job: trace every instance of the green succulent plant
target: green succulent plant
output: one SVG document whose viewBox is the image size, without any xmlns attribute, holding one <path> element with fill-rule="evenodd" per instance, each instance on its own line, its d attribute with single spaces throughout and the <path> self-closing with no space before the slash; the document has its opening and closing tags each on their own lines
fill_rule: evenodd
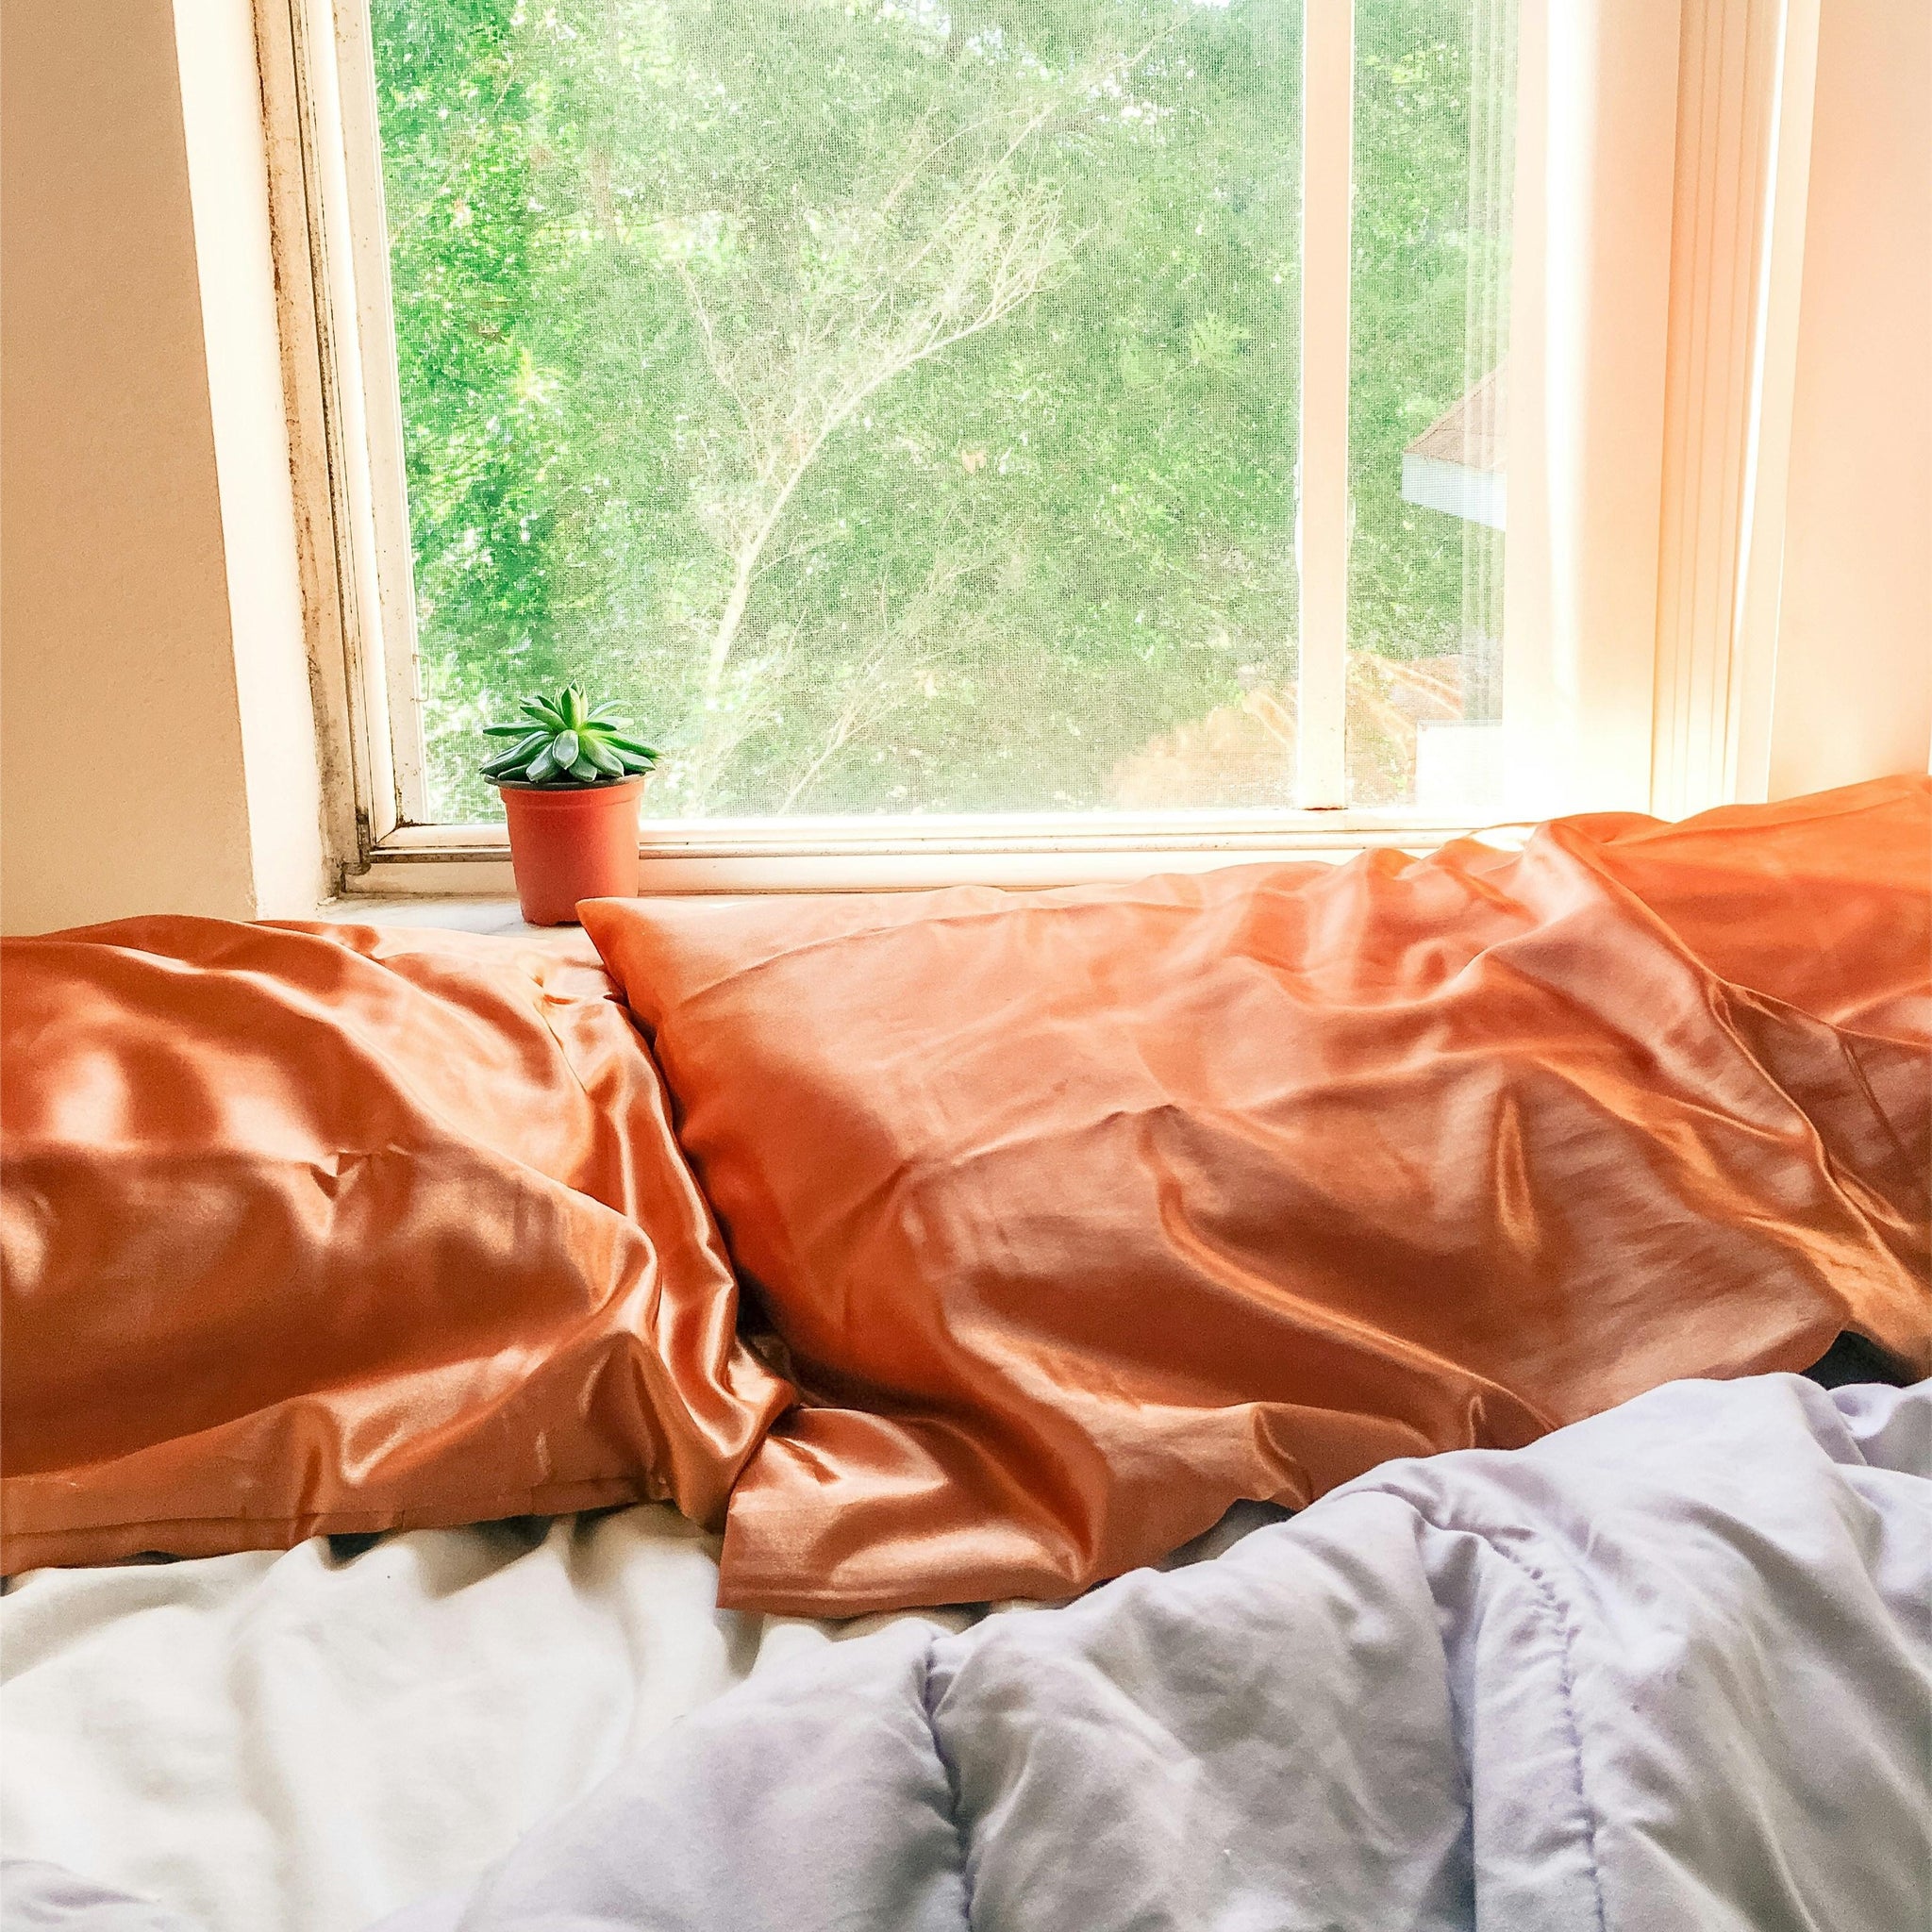
<svg viewBox="0 0 1932 1932">
<path fill-rule="evenodd" d="M 481 774 L 491 782 L 567 787 L 603 783 L 648 772 L 659 756 L 655 749 L 625 735 L 630 722 L 617 715 L 614 705 L 589 706 L 581 688 L 572 683 L 553 698 L 533 694 L 523 701 L 524 720 L 484 727 L 487 736 L 518 741 L 481 766 Z"/>
</svg>

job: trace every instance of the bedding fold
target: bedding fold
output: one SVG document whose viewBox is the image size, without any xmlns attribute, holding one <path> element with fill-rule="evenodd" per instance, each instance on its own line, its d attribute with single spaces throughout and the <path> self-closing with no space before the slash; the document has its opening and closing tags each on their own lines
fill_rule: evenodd
<svg viewBox="0 0 1932 1932">
<path fill-rule="evenodd" d="M 1431 1932 L 1894 1932 L 1925 1920 L 1932 1878 L 1932 1386 L 1836 1388 L 1777 1374 L 1728 1383 L 1674 1382 L 1514 1453 L 1469 1452 L 1388 1464 L 1191 1568 L 1132 1574 L 1060 1609 L 996 1614 L 963 1629 L 908 1621 L 776 1662 L 655 1735 L 579 1802 L 543 1817 L 482 1873 L 381 1918 L 375 1932 L 1241 1932 L 1398 1926 Z M 75 1932 L 186 1928 L 171 1910 L 41 1863 L 0 1868 L 8 1910 L 64 1907 Z M 173 1857 L 156 1862 L 154 1894 L 209 1932 Z M 179 1848 L 226 1887 L 247 1882 L 206 1842 Z M 316 1925 L 349 1932 L 364 1919 L 329 1915 Z M 406 1802 L 445 1803 L 434 1779 Z"/>
<path fill-rule="evenodd" d="M 1932 1906 L 1932 1388 L 1821 1390 L 1791 1376 L 1672 1384 L 1515 1454 L 1466 1453 L 1388 1465 L 1210 1563 L 1163 1575 L 1141 1571 L 1058 1611 L 993 1617 L 957 1636 L 901 1626 L 735 1690 L 668 1733 L 577 1807 L 532 1835 L 476 1887 L 405 1910 L 378 1932 L 991 1932 L 1410 1926 L 1420 1932 L 1899 1932 Z"/>
<path fill-rule="evenodd" d="M 14 1582 L 0 1603 L 0 1924 L 16 1931 L 5 1903 L 7 1857 L 57 1862 L 104 1883 L 158 1899 L 202 1932 L 353 1932 L 428 1893 L 470 1885 L 531 1828 L 574 1805 L 676 1721 L 742 1681 L 876 1625 L 809 1624 L 717 1609 L 717 1538 L 658 1504 L 583 1517 L 306 1542 L 292 1550 L 108 1568 L 44 1570 Z M 963 1627 L 961 1613 L 926 1613 L 935 1624 Z"/>
<path fill-rule="evenodd" d="M 7 1344 L 0 1369 L 0 1556 L 6 1569 L 287 1546 L 317 1534 L 457 1524 L 669 1497 L 697 1521 L 717 1523 L 732 1478 L 790 1392 L 738 1340 L 736 1286 L 706 1204 L 676 1148 L 657 1072 L 590 949 L 345 926 L 252 926 L 157 917 L 5 944 L 0 981 L 6 1096 L 0 1134 L 0 1239 Z"/>
</svg>

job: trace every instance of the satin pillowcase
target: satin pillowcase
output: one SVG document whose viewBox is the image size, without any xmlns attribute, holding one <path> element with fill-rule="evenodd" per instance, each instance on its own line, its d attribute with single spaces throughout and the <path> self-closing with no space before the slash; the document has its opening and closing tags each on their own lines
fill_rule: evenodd
<svg viewBox="0 0 1932 1932">
<path fill-rule="evenodd" d="M 337 926 L 279 928 L 167 917 L 7 942 L 0 963 L 0 1258 L 5 1270 L 5 1355 L 0 1366 L 5 1569 L 287 1545 L 316 1533 L 441 1524 L 669 1496 L 694 1518 L 716 1521 L 736 1471 L 789 1392 L 735 1339 L 736 1290 L 708 1211 L 673 1141 L 656 1069 L 589 948 Z"/>
<path fill-rule="evenodd" d="M 1904 781 L 1671 827 L 1636 818 L 1556 823 L 1516 855 L 1462 843 L 1424 861 L 1378 851 L 1347 865 L 1252 867 L 1092 889 L 586 905 L 584 924 L 644 1024 L 677 1106 L 678 1129 L 763 1322 L 806 1396 L 748 1462 L 726 1520 L 724 1600 L 813 1615 L 1020 1594 L 1054 1596 L 1165 1554 L 1244 1496 L 1299 1505 L 1387 1457 L 1469 1445 L 1508 1447 L 1673 1377 L 1803 1369 L 1848 1328 L 1932 1371 L 1927 1267 L 1927 787 Z"/>
</svg>

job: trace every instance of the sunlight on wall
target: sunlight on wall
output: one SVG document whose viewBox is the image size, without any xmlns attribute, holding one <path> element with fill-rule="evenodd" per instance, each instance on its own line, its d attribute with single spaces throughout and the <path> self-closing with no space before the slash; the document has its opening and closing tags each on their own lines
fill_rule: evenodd
<svg viewBox="0 0 1932 1932">
<path fill-rule="evenodd" d="M 1789 796 L 1888 772 L 1925 769 L 1932 734 L 1932 13 L 1922 0 L 1864 0 L 1822 10 L 1772 745 L 1771 796 Z"/>
<path fill-rule="evenodd" d="M 4 120 L 4 921 L 9 930 L 30 930 L 154 908 L 247 916 L 254 908 L 216 472 L 171 11 L 166 0 L 79 0 L 58 7 L 11 0 L 0 13 L 0 120 Z"/>
<path fill-rule="evenodd" d="M 323 884 L 314 745 L 295 576 L 252 28 L 247 0 L 194 0 L 183 43 L 196 141 L 186 136 L 174 8 L 165 0 L 7 0 L 0 12 L 4 94 L 4 853 L 0 858 L 0 924 L 23 932 L 162 909 L 242 918 L 311 911 Z M 215 248 L 197 259 L 192 162 Z M 205 340 L 204 298 L 218 325 Z"/>
</svg>

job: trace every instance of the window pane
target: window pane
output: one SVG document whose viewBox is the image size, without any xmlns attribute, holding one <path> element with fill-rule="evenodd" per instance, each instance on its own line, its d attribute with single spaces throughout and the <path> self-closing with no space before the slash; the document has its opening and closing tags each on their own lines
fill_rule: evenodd
<svg viewBox="0 0 1932 1932">
<path fill-rule="evenodd" d="M 1355 528 L 1351 548 L 1347 746 L 1351 802 L 1479 817 L 1499 806 L 1505 486 L 1504 447 L 1515 72 L 1515 0 L 1360 0 L 1357 8 L 1350 457 Z"/>
<path fill-rule="evenodd" d="M 523 691 L 575 677 L 615 696 L 668 756 L 646 802 L 659 815 L 1152 808 L 1291 804 L 1296 588 L 1291 552 L 1299 187 L 1299 0 L 375 0 L 375 31 L 434 818 L 491 816 L 496 797 L 475 775 L 479 726 Z"/>
</svg>

